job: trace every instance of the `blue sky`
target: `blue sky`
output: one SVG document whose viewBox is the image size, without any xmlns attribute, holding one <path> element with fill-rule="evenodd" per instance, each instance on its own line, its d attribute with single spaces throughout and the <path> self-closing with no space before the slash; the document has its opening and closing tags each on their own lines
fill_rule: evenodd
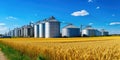
<svg viewBox="0 0 120 60">
<path fill-rule="evenodd" d="M 72 23 L 77 26 L 79 27 L 81 24 L 85 26 L 86 25 L 91 25 L 95 28 L 99 29 L 99 30 L 104 28 L 105 29 L 109 31 L 111 33 L 120 33 L 120 0 L 1 0 L 0 3 L 0 33 L 3 33 L 9 30 L 9 29 L 13 29 L 13 28 L 22 26 L 27 24 L 31 21 L 35 22 L 39 20 L 42 20 L 51 16 L 55 16 L 57 20 L 61 21 L 62 22 Z M 67 24 L 62 23 L 61 26 L 62 27 L 66 25 Z"/>
</svg>

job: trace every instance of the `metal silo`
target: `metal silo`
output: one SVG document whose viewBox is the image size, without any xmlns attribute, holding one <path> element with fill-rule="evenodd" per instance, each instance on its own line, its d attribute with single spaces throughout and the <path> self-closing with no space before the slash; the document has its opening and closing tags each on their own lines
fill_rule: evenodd
<svg viewBox="0 0 120 60">
<path fill-rule="evenodd" d="M 45 37 L 45 21 L 38 21 L 34 26 L 34 37 L 37 38 L 41 38 Z"/>
<path fill-rule="evenodd" d="M 23 37 L 28 37 L 28 36 L 27 33 L 28 35 L 27 29 L 27 25 L 24 25 L 23 28 Z"/>
<path fill-rule="evenodd" d="M 82 31 L 82 35 L 85 36 L 100 36 L 101 34 L 102 33 L 98 30 L 90 27 L 88 27 L 83 30 Z"/>
<path fill-rule="evenodd" d="M 37 38 L 37 25 L 34 25 L 34 37 Z"/>
<path fill-rule="evenodd" d="M 62 37 L 75 37 L 80 36 L 80 28 L 78 28 L 71 24 L 69 24 L 63 28 L 62 31 Z"/>
<path fill-rule="evenodd" d="M 21 29 L 19 27 L 18 29 L 18 37 L 20 37 L 21 33 Z"/>
<path fill-rule="evenodd" d="M 57 21 L 53 16 L 49 18 L 45 23 L 45 38 L 49 38 L 60 37 L 60 23 L 61 22 Z"/>
<path fill-rule="evenodd" d="M 39 38 L 40 36 L 40 21 L 39 21 L 35 23 L 34 26 L 34 36 L 35 38 Z"/>
<path fill-rule="evenodd" d="M 40 37 L 40 38 L 44 38 L 45 36 L 45 23 L 46 19 L 44 20 L 39 24 L 40 28 L 38 29 L 40 29 L 39 31 L 40 35 L 39 33 Z"/>
<path fill-rule="evenodd" d="M 34 25 L 31 21 L 30 23 L 27 27 L 28 33 L 28 37 L 33 37 L 34 33 Z"/>
<path fill-rule="evenodd" d="M 110 35 L 109 34 L 109 32 L 104 30 L 103 28 L 101 31 L 101 35 L 104 36 Z"/>
<path fill-rule="evenodd" d="M 15 28 L 14 31 L 14 37 L 18 37 L 18 28 Z"/>
</svg>

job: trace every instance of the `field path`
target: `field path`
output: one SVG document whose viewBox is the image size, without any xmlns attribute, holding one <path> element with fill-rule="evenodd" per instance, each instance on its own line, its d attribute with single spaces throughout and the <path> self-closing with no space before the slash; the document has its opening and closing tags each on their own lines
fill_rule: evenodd
<svg viewBox="0 0 120 60">
<path fill-rule="evenodd" d="M 2 53 L 0 49 L 0 60 L 7 60 L 7 59 L 4 54 L 3 51 Z"/>
</svg>

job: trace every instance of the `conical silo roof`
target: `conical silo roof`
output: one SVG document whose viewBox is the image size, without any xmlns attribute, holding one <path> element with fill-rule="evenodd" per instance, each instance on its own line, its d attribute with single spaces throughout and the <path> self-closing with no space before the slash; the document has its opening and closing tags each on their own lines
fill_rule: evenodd
<svg viewBox="0 0 120 60">
<path fill-rule="evenodd" d="M 62 28 L 79 28 L 77 27 L 72 24 L 69 24 L 66 26 Z"/>
<path fill-rule="evenodd" d="M 49 19 L 45 21 L 47 22 L 60 22 L 57 20 L 56 19 L 54 16 L 50 16 L 52 17 L 48 18 Z"/>
</svg>

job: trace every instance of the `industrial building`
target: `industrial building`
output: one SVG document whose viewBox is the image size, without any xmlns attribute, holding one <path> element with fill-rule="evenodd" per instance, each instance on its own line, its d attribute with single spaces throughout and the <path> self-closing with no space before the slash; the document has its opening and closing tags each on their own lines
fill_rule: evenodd
<svg viewBox="0 0 120 60">
<path fill-rule="evenodd" d="M 52 16 L 48 18 L 47 19 L 41 20 L 35 23 L 31 23 L 30 21 L 30 24 L 26 25 L 23 26 L 18 28 L 14 28 L 13 30 L 9 30 L 9 32 L 4 34 L 6 35 L 4 36 L 19 37 L 28 37 L 43 38 L 53 38 L 62 37 L 60 36 L 65 37 L 71 37 L 86 36 L 104 36 L 109 35 L 109 32 L 104 30 L 104 29 L 100 31 L 91 27 L 92 26 L 87 26 L 86 28 L 82 30 L 82 27 L 81 29 L 77 27 L 72 24 L 68 24 L 68 25 L 62 28 L 62 31 L 60 31 L 60 21 L 59 21 L 54 17 Z"/>
<path fill-rule="evenodd" d="M 34 28 L 32 23 L 29 24 L 31 25 L 26 25 L 22 27 L 22 36 L 20 33 L 21 37 L 33 37 L 34 35 Z"/>
<path fill-rule="evenodd" d="M 33 37 L 34 35 L 34 34 L 33 30 L 34 32 L 33 23 L 28 24 L 30 25 L 25 25 L 20 28 L 14 28 L 14 29 L 9 31 L 6 35 L 8 36 L 15 37 Z"/>
<path fill-rule="evenodd" d="M 76 37 L 80 36 L 80 28 L 77 27 L 72 24 L 68 24 L 67 26 L 63 27 L 62 32 L 62 37 Z"/>
<path fill-rule="evenodd" d="M 105 36 L 109 35 L 109 32 L 104 30 L 103 28 L 101 31 L 100 31 L 91 27 L 92 26 L 87 26 L 86 28 L 82 30 L 82 36 Z"/>
<path fill-rule="evenodd" d="M 14 37 L 18 37 L 19 33 L 18 32 L 19 28 L 15 28 L 14 31 Z M 11 36 L 11 35 L 10 34 L 10 36 Z"/>
<path fill-rule="evenodd" d="M 59 21 L 55 19 L 56 18 L 52 16 L 52 17 L 49 18 L 45 23 L 45 37 L 47 38 L 56 37 L 60 37 L 60 22 Z"/>
<path fill-rule="evenodd" d="M 37 38 L 45 38 L 43 37 L 48 38 L 60 37 L 60 22 L 59 21 L 54 18 L 56 17 L 51 16 L 53 17 L 47 18 L 49 19 L 45 19 L 42 21 L 38 21 L 34 26 L 34 34 L 35 32 L 34 36 L 35 38 L 39 37 Z"/>
<path fill-rule="evenodd" d="M 99 30 L 95 29 L 90 26 L 87 26 L 86 28 L 82 30 L 82 36 L 101 36 L 101 32 Z"/>
<path fill-rule="evenodd" d="M 39 21 L 34 24 L 34 37 L 37 38 L 44 38 L 45 36 L 45 20 L 41 21 Z"/>
<path fill-rule="evenodd" d="M 109 34 L 109 32 L 104 30 L 103 28 L 101 31 L 101 35 L 104 36 L 108 36 Z"/>
<path fill-rule="evenodd" d="M 30 25 L 25 25 L 19 28 L 14 28 L 14 29 L 9 31 L 6 35 L 8 36 L 17 37 L 29 37 L 42 38 L 51 38 L 60 37 L 60 22 L 59 21 L 54 18 L 56 17 L 51 16 L 50 18 L 42 20 L 43 21 L 39 21 L 33 24 L 33 23 L 28 24 Z"/>
</svg>

